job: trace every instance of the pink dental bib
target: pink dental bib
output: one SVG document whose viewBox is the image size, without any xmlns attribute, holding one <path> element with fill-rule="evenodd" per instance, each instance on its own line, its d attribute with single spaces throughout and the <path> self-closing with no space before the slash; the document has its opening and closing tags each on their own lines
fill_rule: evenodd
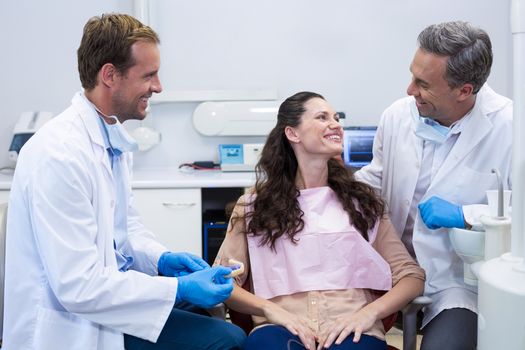
<svg viewBox="0 0 525 350">
<path fill-rule="evenodd" d="M 390 266 L 370 245 L 376 239 L 378 225 L 368 232 L 370 242 L 367 242 L 350 222 L 348 214 L 341 205 L 335 193 L 328 186 L 303 190 L 298 198 L 301 209 L 304 213 L 303 219 L 305 224 L 304 229 L 295 236 L 297 243 L 292 243 L 288 237 L 282 237 L 276 241 L 275 252 L 268 246 L 259 246 L 260 236 L 248 235 L 247 239 L 250 258 L 251 272 L 255 295 L 268 299 L 278 296 L 316 290 L 337 290 L 357 288 L 388 290 L 392 287 L 392 283 Z"/>
</svg>

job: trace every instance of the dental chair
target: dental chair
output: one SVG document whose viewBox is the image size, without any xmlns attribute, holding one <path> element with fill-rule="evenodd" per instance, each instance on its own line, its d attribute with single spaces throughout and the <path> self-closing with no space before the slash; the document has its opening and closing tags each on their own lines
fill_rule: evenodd
<svg viewBox="0 0 525 350">
<path fill-rule="evenodd" d="M 3 332 L 3 321 L 4 299 L 4 288 L 5 266 L 5 244 L 6 230 L 7 208 L 7 203 L 1 203 L 0 206 L 0 347 L 2 346 Z"/>
<path fill-rule="evenodd" d="M 403 346 L 402 350 L 416 350 L 417 342 L 417 314 L 424 306 L 431 304 L 432 300 L 428 297 L 420 296 L 413 300 L 401 310 L 403 317 Z M 254 327 L 252 319 L 250 315 L 240 313 L 233 310 L 229 310 L 230 319 L 232 323 L 240 327 L 248 334 Z M 387 331 L 394 326 L 397 314 L 394 314 L 382 320 L 386 332 Z M 214 310 L 208 310 L 212 316 L 222 318 L 225 313 L 225 306 L 221 306 L 215 307 Z M 249 290 L 249 280 L 248 278 L 242 288 Z M 389 345 L 388 350 L 401 350 Z"/>
<path fill-rule="evenodd" d="M 403 317 L 402 316 L 403 326 L 403 350 L 416 350 L 417 342 L 417 313 L 424 307 L 431 304 L 432 302 L 431 298 L 424 296 L 419 296 L 414 299 L 401 310 Z M 392 349 L 396 348 L 391 347 Z"/>
</svg>

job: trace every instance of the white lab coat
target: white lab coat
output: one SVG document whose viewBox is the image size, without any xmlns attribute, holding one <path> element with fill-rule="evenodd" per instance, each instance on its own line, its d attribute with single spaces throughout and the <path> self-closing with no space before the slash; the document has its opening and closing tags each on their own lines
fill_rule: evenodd
<svg viewBox="0 0 525 350">
<path fill-rule="evenodd" d="M 487 203 L 485 190 L 497 188 L 496 176 L 490 172 L 493 167 L 500 170 L 505 188 L 510 188 L 511 184 L 512 112 L 512 101 L 495 93 L 487 84 L 479 92 L 470 118 L 464 120 L 463 130 L 450 152 L 433 178 L 427 191 L 421 200 L 423 202 L 435 195 L 454 203 L 462 205 L 467 222 L 473 222 L 477 214 L 474 206 L 469 205 L 479 203 Z M 414 134 L 415 123 L 410 113 L 410 105 L 415 103 L 414 97 L 407 97 L 397 101 L 384 111 L 379 124 L 373 147 L 373 162 L 356 173 L 356 177 L 377 189 L 388 206 L 392 222 L 400 236 L 404 230 L 419 174 L 420 165 L 422 160 L 423 140 Z M 425 295 L 430 296 L 434 302 L 425 311 L 423 326 L 443 310 L 457 307 L 464 308 L 477 312 L 477 288 L 466 285 L 463 280 L 463 263 L 452 248 L 447 229 L 429 230 L 418 214 L 415 219 L 413 235 L 413 246 L 419 263 L 426 271 Z"/>
<path fill-rule="evenodd" d="M 155 241 L 152 233 L 144 228 L 136 212 L 131 207 L 128 222 L 129 238 L 135 263 L 130 271 L 119 273 L 113 246 L 113 229 L 116 181 L 125 181 L 130 195 L 131 154 L 125 154 L 122 164 L 126 178 L 114 180 L 95 111 L 80 92 L 72 98 L 72 106 L 42 127 L 21 150 L 11 190 L 7 227 L 4 332 L 3 350 L 100 349 L 124 349 L 123 332 L 155 342 L 174 304 L 177 288 L 177 279 L 157 276 L 157 260 L 166 248 Z"/>
</svg>

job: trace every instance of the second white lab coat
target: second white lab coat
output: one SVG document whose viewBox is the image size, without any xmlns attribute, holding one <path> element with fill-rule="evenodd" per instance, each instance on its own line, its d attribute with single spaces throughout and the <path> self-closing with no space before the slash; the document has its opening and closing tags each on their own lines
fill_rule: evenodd
<svg viewBox="0 0 525 350">
<path fill-rule="evenodd" d="M 173 307 L 177 289 L 177 279 L 157 276 L 157 260 L 167 249 L 155 241 L 153 234 L 145 228 L 129 202 L 128 237 L 134 250 L 126 253 L 134 257 L 133 270 L 122 272 L 118 271 L 113 244 L 115 193 L 115 181 L 125 181 L 130 195 L 130 181 L 131 155 L 125 154 L 122 160 L 124 179 L 113 179 L 111 168 L 99 125 L 97 113 L 80 92 L 73 98 L 71 107 L 42 127 L 22 149 L 12 185 L 8 210 L 6 253 L 4 339 L 2 348 L 9 350 L 49 350 L 53 349 L 84 350 L 124 350 L 123 332 L 155 342 Z"/>
<path fill-rule="evenodd" d="M 468 222 L 472 222 L 477 213 L 470 204 L 487 203 L 485 190 L 497 188 L 496 176 L 490 172 L 493 167 L 500 170 L 505 188 L 510 188 L 511 182 L 512 116 L 512 101 L 497 94 L 486 84 L 479 92 L 470 118 L 463 120 L 462 131 L 450 152 L 433 178 L 427 191 L 421 200 L 422 203 L 434 195 L 464 207 L 464 214 Z M 377 189 L 385 201 L 393 224 L 399 234 L 403 233 L 418 179 L 422 158 L 423 140 L 414 134 L 415 123 L 410 113 L 411 105 L 415 103 L 413 97 L 406 97 L 395 102 L 383 113 L 374 142 L 372 163 L 356 173 L 356 177 Z M 425 310 L 424 325 L 443 310 L 457 307 L 464 308 L 477 312 L 477 288 L 465 284 L 463 280 L 463 264 L 451 245 L 447 229 L 430 230 L 425 225 L 418 213 L 415 218 L 413 236 L 413 246 L 419 263 L 426 271 L 425 295 L 430 296 L 434 302 Z"/>
</svg>

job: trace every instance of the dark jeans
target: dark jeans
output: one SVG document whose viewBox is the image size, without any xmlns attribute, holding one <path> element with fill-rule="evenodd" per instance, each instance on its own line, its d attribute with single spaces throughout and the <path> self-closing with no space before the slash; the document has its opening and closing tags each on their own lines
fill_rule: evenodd
<svg viewBox="0 0 525 350">
<path fill-rule="evenodd" d="M 423 337 L 421 345 L 421 350 L 472 350 L 476 349 L 477 343 L 477 314 L 465 308 L 454 308 L 442 311 L 423 328 Z"/>
<path fill-rule="evenodd" d="M 274 325 L 270 325 L 259 328 L 252 332 L 246 341 L 243 349 L 248 350 L 303 350 L 305 349 L 298 337 L 289 332 L 285 327 Z M 352 343 L 353 333 L 352 333 L 339 345 L 333 345 L 328 349 L 333 350 L 386 350 L 387 348 L 386 342 L 371 336 L 363 335 L 358 343 Z"/>
<path fill-rule="evenodd" d="M 232 324 L 222 320 L 208 316 L 200 309 L 184 304 L 178 304 L 172 310 L 156 343 L 153 343 L 146 340 L 125 334 L 124 336 L 125 348 L 129 350 L 171 350 L 175 349 L 180 350 L 240 350 L 246 338 L 244 331 Z"/>
</svg>

